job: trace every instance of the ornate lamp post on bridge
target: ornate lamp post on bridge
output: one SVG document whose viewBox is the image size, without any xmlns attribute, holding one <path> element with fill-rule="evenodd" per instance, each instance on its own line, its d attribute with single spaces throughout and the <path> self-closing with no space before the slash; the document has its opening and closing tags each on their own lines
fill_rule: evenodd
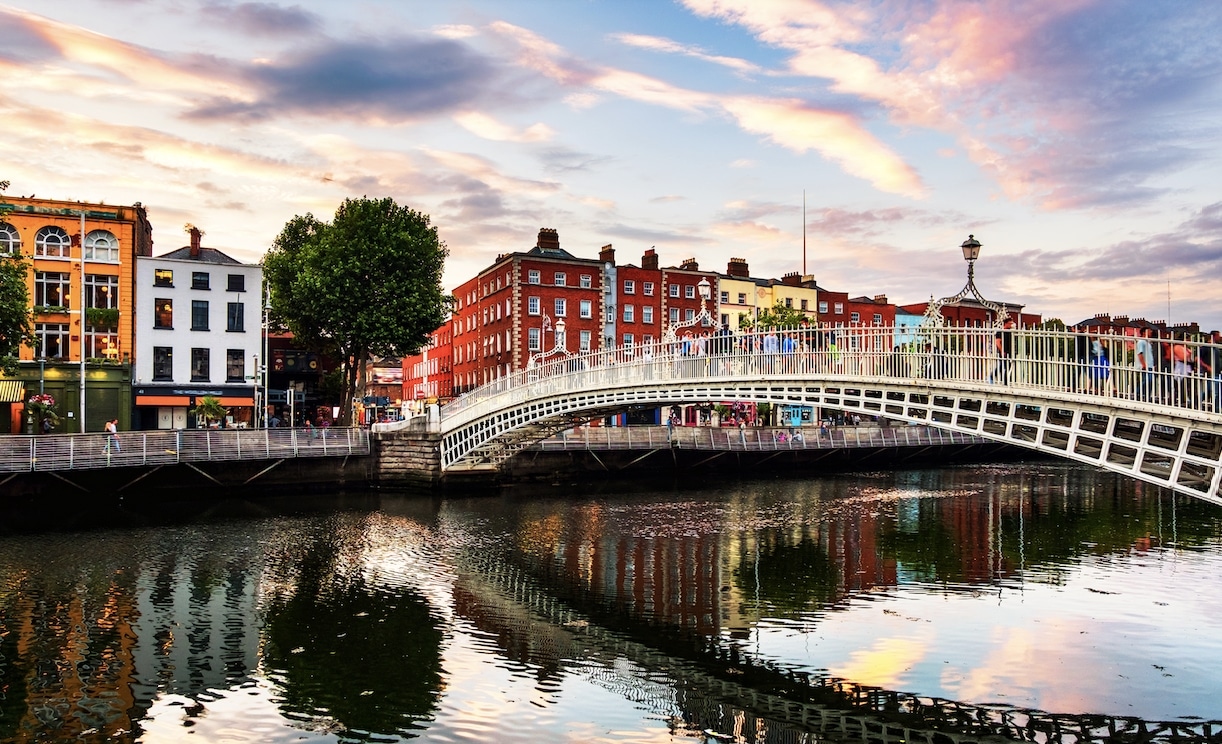
<svg viewBox="0 0 1222 744">
<path fill-rule="evenodd" d="M 703 277 L 697 285 L 697 290 L 701 300 L 701 311 L 691 319 L 669 325 L 664 333 L 664 341 L 673 342 L 677 340 L 679 330 L 698 325 L 704 325 L 715 327 L 716 323 L 708 308 L 708 303 L 711 296 L 711 285 L 707 277 Z"/>
<path fill-rule="evenodd" d="M 554 328 L 554 344 L 553 348 L 546 350 L 542 350 L 532 355 L 529 359 L 526 368 L 532 370 L 541 363 L 546 358 L 553 355 L 563 355 L 567 357 L 572 355 L 567 349 L 567 343 L 565 335 L 566 325 L 563 318 L 559 318 L 556 322 Z"/>
<path fill-rule="evenodd" d="M 939 326 L 943 324 L 941 312 L 942 307 L 957 303 L 970 297 L 993 313 L 993 326 L 998 328 L 1003 327 L 1009 314 L 1004 305 L 984 298 L 974 284 L 974 263 L 978 259 L 982 245 L 973 235 L 969 235 L 968 239 L 961 244 L 963 256 L 968 265 L 966 285 L 956 295 L 936 300 L 931 299 L 924 317 L 923 325 Z"/>
</svg>

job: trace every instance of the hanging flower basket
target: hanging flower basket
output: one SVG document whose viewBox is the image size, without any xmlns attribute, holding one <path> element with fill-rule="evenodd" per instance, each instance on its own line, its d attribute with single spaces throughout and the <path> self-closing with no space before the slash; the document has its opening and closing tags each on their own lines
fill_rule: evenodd
<svg viewBox="0 0 1222 744">
<path fill-rule="evenodd" d="M 59 417 L 55 410 L 56 401 L 51 394 L 39 394 L 31 396 L 27 402 L 27 408 L 33 412 L 35 421 L 40 422 L 42 430 L 47 431 L 59 423 Z"/>
</svg>

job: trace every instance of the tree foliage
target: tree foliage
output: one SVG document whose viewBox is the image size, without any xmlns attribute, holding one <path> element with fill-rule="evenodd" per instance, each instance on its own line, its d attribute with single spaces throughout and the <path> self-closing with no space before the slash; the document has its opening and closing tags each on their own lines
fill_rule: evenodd
<svg viewBox="0 0 1222 744">
<path fill-rule="evenodd" d="M 756 318 L 749 317 L 744 314 L 740 315 L 740 327 L 749 328 L 755 330 L 771 328 L 791 328 L 809 324 L 812 320 L 807 314 L 800 310 L 787 306 L 781 302 L 777 302 L 774 307 L 760 310 Z"/>
<path fill-rule="evenodd" d="M 33 342 L 33 320 L 29 293 L 26 281 L 29 269 L 28 262 L 20 255 L 2 255 L 0 259 L 0 367 L 6 375 L 15 373 L 21 345 Z M 0 181 L 0 194 L 9 186 L 8 181 Z M 0 204 L 0 220 L 6 211 Z"/>
<path fill-rule="evenodd" d="M 263 261 L 265 276 L 271 289 L 271 322 L 287 328 L 308 348 L 337 356 L 344 366 L 344 395 L 341 399 L 341 422 L 349 423 L 351 401 L 370 355 L 397 358 L 419 351 L 432 331 L 441 325 L 449 311 L 450 297 L 443 292 L 441 281 L 447 251 L 429 217 L 387 198 L 377 199 L 345 199 L 329 224 L 309 214 L 295 217 L 287 223 Z"/>
</svg>

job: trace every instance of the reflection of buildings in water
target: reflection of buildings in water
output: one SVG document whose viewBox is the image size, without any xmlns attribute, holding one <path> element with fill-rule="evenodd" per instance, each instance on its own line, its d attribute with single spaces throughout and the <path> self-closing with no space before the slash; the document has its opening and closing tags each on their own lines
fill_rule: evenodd
<svg viewBox="0 0 1222 744">
<path fill-rule="evenodd" d="M 132 564 L 130 554 L 99 558 L 93 551 L 102 543 L 113 544 L 113 537 L 103 537 L 99 543 L 82 536 L 53 560 L 65 567 L 93 566 L 92 576 L 56 575 L 43 564 L 37 571 L 43 586 L 22 586 L 13 603 L 0 608 L 12 635 L 0 641 L 0 679 L 6 679 L 6 707 L 25 706 L 14 734 L 39 740 L 83 740 L 92 736 L 121 738 L 136 729 L 156 698 L 171 694 L 193 697 L 214 689 L 226 689 L 257 666 L 259 635 L 254 586 L 249 576 L 255 573 L 246 559 L 234 564 L 217 564 L 214 555 L 246 555 L 236 541 L 229 551 L 215 540 L 202 540 L 192 546 L 183 542 L 165 563 Z M 162 545 L 124 545 L 133 554 L 161 555 Z M 22 572 L 20 566 L 9 566 L 9 571 Z M 247 536 L 234 539 L 245 546 Z"/>
</svg>

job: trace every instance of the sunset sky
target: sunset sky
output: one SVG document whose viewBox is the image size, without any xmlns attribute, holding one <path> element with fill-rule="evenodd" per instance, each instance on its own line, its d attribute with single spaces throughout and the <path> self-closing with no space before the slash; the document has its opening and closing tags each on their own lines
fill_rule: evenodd
<svg viewBox="0 0 1222 744">
<path fill-rule="evenodd" d="M 0 178 L 12 181 L 8 194 L 148 206 L 158 254 L 185 244 L 184 222 L 204 229 L 204 244 L 256 262 L 288 219 L 308 212 L 328 220 L 344 197 L 389 197 L 430 215 L 450 250 L 445 283 L 451 289 L 505 252 L 530 249 L 540 227 L 557 228 L 563 248 L 591 259 L 609 242 L 625 264 L 655 246 L 665 266 L 695 256 L 703 269 L 723 271 L 730 256 L 747 259 L 753 276 L 778 278 L 789 272 L 804 270 L 829 289 L 909 303 L 957 293 L 967 278 L 959 246 L 971 232 L 984 244 L 975 279 L 984 294 L 1071 323 L 1101 312 L 1222 327 L 1222 3 L 1205 0 L 1036 0 L 820 2 L 813 0 L 575 0 L 230 2 L 206 0 L 0 0 Z"/>
</svg>

